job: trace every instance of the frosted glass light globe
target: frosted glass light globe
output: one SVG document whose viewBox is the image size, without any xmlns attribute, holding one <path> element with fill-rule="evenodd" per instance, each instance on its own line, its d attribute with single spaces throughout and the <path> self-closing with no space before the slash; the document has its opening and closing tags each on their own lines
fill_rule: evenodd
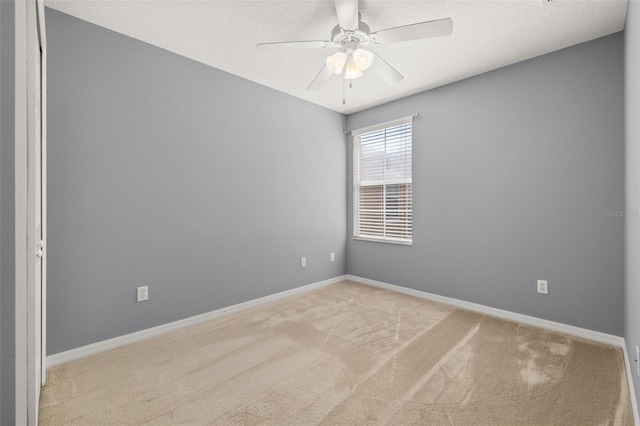
<svg viewBox="0 0 640 426">
<path fill-rule="evenodd" d="M 362 70 L 358 67 L 357 63 L 352 59 L 346 65 L 345 74 L 345 78 L 351 80 L 356 79 L 362 76 L 363 74 Z"/>
<path fill-rule="evenodd" d="M 353 59 L 357 66 L 361 71 L 364 71 L 370 67 L 373 61 L 374 57 L 373 52 L 361 48 L 357 48 L 353 53 Z"/>
<path fill-rule="evenodd" d="M 326 64 L 329 69 L 335 74 L 341 74 L 343 70 L 344 66 L 346 62 L 347 56 L 344 52 L 340 51 L 326 58 Z"/>
</svg>

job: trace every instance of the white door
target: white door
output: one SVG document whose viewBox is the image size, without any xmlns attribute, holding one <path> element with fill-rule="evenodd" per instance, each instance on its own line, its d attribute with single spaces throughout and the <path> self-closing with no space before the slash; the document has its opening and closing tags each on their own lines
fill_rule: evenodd
<svg viewBox="0 0 640 426">
<path fill-rule="evenodd" d="M 28 203 L 27 243 L 28 263 L 27 279 L 28 283 L 27 293 L 28 301 L 27 307 L 28 381 L 28 396 L 29 412 L 36 415 L 29 418 L 29 424 L 37 424 L 37 418 L 40 390 L 46 379 L 46 327 L 45 296 L 46 292 L 45 269 L 46 253 L 45 249 L 46 185 L 45 106 L 45 47 L 44 8 L 41 0 L 27 3 L 27 25 L 29 35 L 27 48 L 28 60 L 33 64 L 27 72 L 28 153 L 27 191 Z"/>
<path fill-rule="evenodd" d="M 46 302 L 46 251 L 43 246 L 46 239 L 46 70 L 46 49 L 44 19 L 44 6 L 41 0 L 23 0 L 15 3 L 15 169 L 16 206 L 15 223 L 16 247 L 16 307 L 15 312 L 16 338 L 15 401 L 16 425 L 37 425 L 40 389 L 46 377 L 45 372 Z"/>
</svg>

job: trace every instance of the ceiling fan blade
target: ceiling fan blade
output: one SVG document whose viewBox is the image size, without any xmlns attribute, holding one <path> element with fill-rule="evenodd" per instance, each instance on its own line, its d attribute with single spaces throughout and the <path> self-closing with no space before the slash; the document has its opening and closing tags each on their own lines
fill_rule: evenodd
<svg viewBox="0 0 640 426">
<path fill-rule="evenodd" d="M 258 51 L 269 51 L 292 50 L 297 50 L 319 48 L 325 48 L 333 46 L 333 42 L 329 41 L 317 40 L 313 40 L 311 41 L 296 41 L 278 42 L 262 43 L 258 43 L 256 47 L 257 47 Z"/>
<path fill-rule="evenodd" d="M 358 27 L 358 0 L 334 0 L 337 15 L 340 27 L 344 30 L 356 30 Z"/>
<path fill-rule="evenodd" d="M 315 77 L 306 90 L 319 90 L 329 78 L 333 75 L 333 72 L 326 64 Z"/>
<path fill-rule="evenodd" d="M 415 40 L 452 35 L 453 23 L 450 18 L 429 21 L 381 30 L 371 35 L 374 39 L 376 43 L 384 44 Z"/>
<path fill-rule="evenodd" d="M 377 75 L 390 86 L 392 86 L 398 83 L 404 79 L 404 76 L 382 58 L 377 53 L 373 52 L 378 59 L 375 66 L 374 70 Z"/>
</svg>

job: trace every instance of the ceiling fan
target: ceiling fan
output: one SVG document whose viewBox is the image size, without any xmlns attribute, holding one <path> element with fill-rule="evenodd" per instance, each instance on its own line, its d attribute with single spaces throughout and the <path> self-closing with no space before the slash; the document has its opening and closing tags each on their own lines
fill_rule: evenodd
<svg viewBox="0 0 640 426">
<path fill-rule="evenodd" d="M 389 85 L 395 85 L 405 77 L 377 54 L 367 48 L 381 45 L 451 35 L 453 28 L 453 21 L 449 18 L 422 22 L 371 32 L 369 26 L 362 21 L 358 12 L 358 0 L 334 0 L 338 23 L 332 30 L 330 40 L 289 41 L 281 42 L 259 43 L 256 48 L 261 51 L 269 51 L 319 48 L 324 49 L 338 49 L 338 51 L 326 58 L 326 63 L 307 88 L 307 90 L 319 90 L 332 75 L 339 75 L 344 73 L 344 79 L 350 81 L 360 77 L 376 57 L 379 64 L 375 67 L 376 74 Z"/>
</svg>

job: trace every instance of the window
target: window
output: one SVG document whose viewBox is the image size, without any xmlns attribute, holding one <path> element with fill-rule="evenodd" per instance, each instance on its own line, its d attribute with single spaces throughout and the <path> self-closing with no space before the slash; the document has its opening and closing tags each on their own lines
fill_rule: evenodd
<svg viewBox="0 0 640 426">
<path fill-rule="evenodd" d="M 407 118 L 353 132 L 354 160 L 354 238 L 408 244 L 412 244 L 412 117 Z"/>
</svg>

